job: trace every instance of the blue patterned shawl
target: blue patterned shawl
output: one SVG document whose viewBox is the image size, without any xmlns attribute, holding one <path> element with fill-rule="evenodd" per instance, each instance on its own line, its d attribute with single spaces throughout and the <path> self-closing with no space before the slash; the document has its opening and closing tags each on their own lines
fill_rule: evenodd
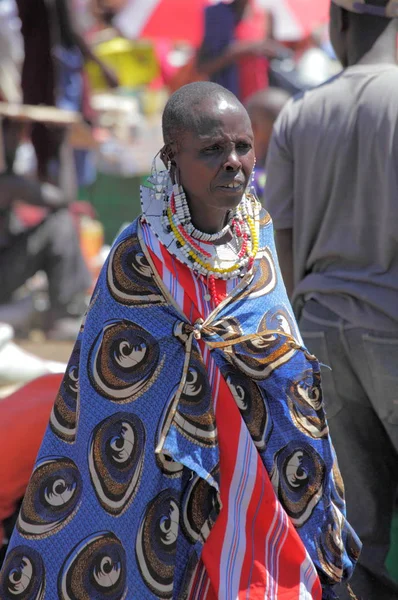
<svg viewBox="0 0 398 600">
<path fill-rule="evenodd" d="M 323 410 L 319 364 L 301 344 L 275 256 L 272 224 L 267 214 L 261 214 L 260 251 L 253 270 L 205 322 L 189 323 L 158 277 L 140 234 L 139 219 L 126 229 L 117 240 L 102 271 L 60 389 L 26 495 L 0 579 L 1 600 L 77 599 L 120 600 L 127 598 L 182 598 L 201 553 L 202 546 L 219 513 L 219 454 L 210 387 L 197 339 L 203 338 L 232 391 L 238 386 L 244 390 L 246 407 L 242 414 L 282 505 L 293 522 L 321 578 L 327 598 L 329 586 L 349 577 L 358 556 L 359 542 L 345 519 L 343 488 L 330 440 Z M 203 390 L 197 400 L 190 399 L 186 373 L 194 373 Z"/>
</svg>

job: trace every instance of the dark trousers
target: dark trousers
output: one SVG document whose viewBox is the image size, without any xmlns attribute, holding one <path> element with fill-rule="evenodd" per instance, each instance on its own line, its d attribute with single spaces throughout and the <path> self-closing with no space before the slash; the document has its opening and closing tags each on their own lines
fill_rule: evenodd
<svg viewBox="0 0 398 600">
<path fill-rule="evenodd" d="M 75 224 L 69 212 L 65 209 L 52 213 L 41 223 L 37 226 L 12 237 L 11 241 L 7 247 L 0 249 L 0 304 L 9 303 L 13 293 L 31 277 L 40 270 L 44 271 L 48 278 L 51 311 L 54 316 L 66 316 L 68 304 L 78 295 L 84 293 L 90 288 L 91 278 L 81 253 Z"/>
<path fill-rule="evenodd" d="M 385 567 L 385 560 L 389 550 L 392 519 L 398 486 L 398 332 L 380 332 L 354 327 L 315 301 L 311 300 L 305 304 L 299 323 L 305 344 L 320 362 L 330 366 L 332 370 L 322 367 L 323 385 L 326 411 L 333 443 L 335 447 L 346 490 L 347 518 L 363 542 L 363 550 L 351 582 L 352 589 L 360 600 L 398 600 L 398 585 L 389 576 Z M 342 600 L 350 600 L 346 589 L 337 589 L 337 593 Z"/>
</svg>

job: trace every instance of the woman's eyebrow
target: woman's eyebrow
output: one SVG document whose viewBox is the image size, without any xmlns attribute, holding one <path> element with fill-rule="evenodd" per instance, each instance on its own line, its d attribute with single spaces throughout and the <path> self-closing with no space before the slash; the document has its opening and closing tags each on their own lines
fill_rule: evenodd
<svg viewBox="0 0 398 600">
<path fill-rule="evenodd" d="M 199 142 L 204 144 L 211 143 L 211 144 L 216 143 L 220 143 L 225 141 L 225 138 L 221 136 L 209 135 L 199 135 L 198 138 Z"/>
</svg>

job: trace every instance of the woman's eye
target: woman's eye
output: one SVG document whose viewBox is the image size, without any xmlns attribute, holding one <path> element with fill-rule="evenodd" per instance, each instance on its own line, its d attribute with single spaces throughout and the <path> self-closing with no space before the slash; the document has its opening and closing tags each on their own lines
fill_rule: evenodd
<svg viewBox="0 0 398 600">
<path fill-rule="evenodd" d="M 220 146 L 218 145 L 214 145 L 203 149 L 202 152 L 202 153 L 207 154 L 211 154 L 219 151 L 220 150 Z"/>
<path fill-rule="evenodd" d="M 242 143 L 244 142 L 237 144 L 236 148 L 237 148 L 238 151 L 243 152 L 248 152 L 251 150 L 252 146 L 250 143 Z"/>
</svg>

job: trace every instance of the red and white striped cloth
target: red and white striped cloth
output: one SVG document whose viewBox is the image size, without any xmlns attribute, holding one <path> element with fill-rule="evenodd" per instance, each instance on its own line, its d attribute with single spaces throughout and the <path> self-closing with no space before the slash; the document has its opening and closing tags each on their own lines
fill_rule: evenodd
<svg viewBox="0 0 398 600">
<path fill-rule="evenodd" d="M 231 392 L 203 340 L 200 346 L 212 388 L 218 435 L 220 458 L 220 493 L 222 508 L 208 539 L 203 547 L 202 558 L 192 579 L 189 600 L 322 600 L 321 585 L 315 567 L 300 538 L 277 498 L 268 475 Z M 188 319 L 192 322 L 201 317 L 205 319 L 213 309 L 211 302 L 204 299 L 208 292 L 205 280 L 194 276 L 193 272 L 170 254 L 153 233 L 148 224 L 143 224 L 143 236 L 157 270 L 165 285 Z M 237 284 L 237 280 L 216 280 L 217 295 L 223 299 Z"/>
</svg>

